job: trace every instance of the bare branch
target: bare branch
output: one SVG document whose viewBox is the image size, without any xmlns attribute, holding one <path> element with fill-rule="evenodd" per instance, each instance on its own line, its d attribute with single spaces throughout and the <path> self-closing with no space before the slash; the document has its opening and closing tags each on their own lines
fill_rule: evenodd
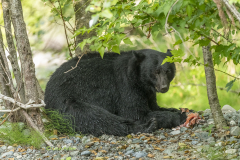
<svg viewBox="0 0 240 160">
<path fill-rule="evenodd" d="M 22 108 L 24 109 L 35 108 L 45 107 L 46 106 L 43 100 L 39 100 L 41 101 L 41 104 L 31 104 L 36 101 L 34 101 L 30 99 L 28 103 L 26 104 L 25 104 L 18 102 L 12 98 L 10 97 L 8 97 L 4 95 L 0 94 L 0 98 L 11 102 L 17 105 L 18 106 L 20 106 L 12 111 L 14 112 Z M 0 112 L 10 112 L 13 110 L 0 110 Z"/>
</svg>

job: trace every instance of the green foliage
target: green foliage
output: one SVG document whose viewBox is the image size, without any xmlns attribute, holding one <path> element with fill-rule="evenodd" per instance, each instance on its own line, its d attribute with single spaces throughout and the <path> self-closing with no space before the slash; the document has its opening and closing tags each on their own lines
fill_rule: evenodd
<svg viewBox="0 0 240 160">
<path fill-rule="evenodd" d="M 122 42 L 126 44 L 132 45 L 131 40 L 126 38 L 125 29 L 127 27 L 134 29 L 139 28 L 144 32 L 150 33 L 145 36 L 151 36 L 155 39 L 159 38 L 159 33 L 165 30 L 165 24 L 167 19 L 168 25 L 174 27 L 182 37 L 182 39 L 177 38 L 173 46 L 178 46 L 183 43 L 190 42 L 194 44 L 194 45 L 205 46 L 212 42 L 212 48 L 214 64 L 217 65 L 228 62 L 232 60 L 235 65 L 239 64 L 240 58 L 240 47 L 237 43 L 233 43 L 231 39 L 232 35 L 230 34 L 226 37 L 228 35 L 221 32 L 225 29 L 218 14 L 218 10 L 215 3 L 212 1 L 198 0 L 187 0 L 189 1 L 180 0 L 174 5 L 168 17 L 168 13 L 172 5 L 176 1 L 169 1 L 165 0 L 161 1 L 152 1 L 142 0 L 138 3 L 134 1 L 125 0 L 123 1 L 92 1 L 90 6 L 86 9 L 95 13 L 93 17 L 98 17 L 98 23 L 90 29 L 83 28 L 79 30 L 88 31 L 96 30 L 98 34 L 98 38 L 94 37 L 82 42 L 80 45 L 83 48 L 87 43 L 92 44 L 90 50 L 99 51 L 102 57 L 105 49 L 111 50 L 115 52 L 119 53 L 119 46 Z M 199 58 L 192 55 L 186 57 L 184 52 L 180 49 L 176 50 L 173 50 L 173 57 L 168 57 L 164 60 L 163 64 L 166 62 L 182 62 L 183 60 L 191 65 L 201 65 Z M 236 31 L 229 26 L 229 33 Z M 176 31 L 171 28 L 167 31 L 169 32 Z M 76 31 L 75 36 L 81 33 L 77 32 Z M 200 39 L 202 35 L 206 39 Z M 205 25 L 204 30 L 201 26 Z M 240 30 L 236 30 L 237 34 Z M 239 25 L 235 26 L 239 28 Z M 188 33 L 187 35 L 182 33 Z"/>
<path fill-rule="evenodd" d="M 60 134 L 76 134 L 76 133 L 72 127 L 71 125 L 73 120 L 74 122 L 74 117 L 71 115 L 60 114 L 59 112 L 54 110 L 55 111 L 45 109 L 45 113 L 47 114 L 50 121 L 51 122 L 49 122 L 45 124 L 45 128 L 48 130 L 56 129 Z"/>
<path fill-rule="evenodd" d="M 7 143 L 11 145 L 15 144 L 20 145 L 28 145 L 33 146 L 36 148 L 40 148 L 40 147 L 43 142 L 41 138 L 39 138 L 39 134 L 35 131 L 29 127 L 30 133 L 29 137 L 24 131 L 23 133 L 23 128 L 27 128 L 26 126 L 22 127 L 17 123 L 13 123 L 5 122 L 0 128 L 0 140 Z"/>
</svg>

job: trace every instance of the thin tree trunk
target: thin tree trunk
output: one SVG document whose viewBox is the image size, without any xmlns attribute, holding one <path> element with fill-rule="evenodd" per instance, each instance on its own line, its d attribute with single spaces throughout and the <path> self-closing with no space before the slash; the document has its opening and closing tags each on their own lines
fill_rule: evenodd
<svg viewBox="0 0 240 160">
<path fill-rule="evenodd" d="M 23 80 L 21 76 L 20 68 L 18 63 L 16 50 L 15 47 L 13 39 L 11 25 L 10 8 L 9 0 L 2 0 L 2 4 L 4 22 L 6 37 L 7 42 L 10 56 L 9 54 L 8 58 L 11 63 L 13 70 L 14 75 L 16 80 L 17 86 L 17 90 L 19 90 L 19 95 L 22 103 L 26 103 L 25 98 L 25 93 Z M 15 98 L 18 96 L 16 95 L 13 97 Z"/>
<path fill-rule="evenodd" d="M 86 7 L 90 4 L 91 1 L 87 0 L 76 0 L 74 4 L 75 17 L 76 29 L 76 30 L 84 26 L 87 28 L 89 28 L 89 21 L 91 20 L 91 16 L 92 14 L 88 11 L 89 12 L 85 12 Z M 87 32 L 82 35 L 83 34 L 79 34 L 76 38 L 76 45 L 77 45 L 83 41 L 83 40 L 93 36 L 97 34 L 93 31 L 92 31 L 88 34 Z M 87 44 L 86 44 L 82 51 L 80 47 L 78 47 L 76 48 L 75 53 L 77 55 L 81 55 L 90 51 L 89 46 L 91 45 Z"/>
<path fill-rule="evenodd" d="M 220 129 L 221 128 L 227 126 L 221 110 L 221 106 L 220 106 L 218 97 L 217 93 L 216 84 L 216 80 L 215 73 L 213 67 L 214 67 L 212 59 L 212 56 L 210 48 L 210 43 L 208 46 L 204 46 L 202 47 L 204 62 L 205 75 L 206 79 L 207 91 L 208 99 L 211 110 L 214 120 L 216 128 Z"/>
<path fill-rule="evenodd" d="M 0 89 L 1 93 L 9 97 L 12 97 L 12 93 L 9 85 L 5 85 L 8 84 L 9 84 L 9 79 L 12 79 L 10 78 L 12 77 L 8 78 L 5 71 L 6 65 L 3 59 L 3 55 L 5 55 L 5 51 L 4 49 L 2 33 L 1 28 L 0 29 Z M 12 106 L 10 102 L 8 101 L 3 100 L 5 107 L 9 109 L 12 109 Z"/>
<path fill-rule="evenodd" d="M 39 99 L 37 88 L 35 72 L 35 68 L 32 57 L 32 53 L 26 29 L 26 24 L 25 26 L 23 15 L 21 1 L 19 0 L 10 0 L 11 6 L 11 17 L 14 28 L 14 31 L 17 43 L 17 47 L 21 63 L 21 69 L 23 74 L 25 91 L 25 97 L 26 101 L 33 100 L 37 103 L 39 103 Z M 40 131 L 44 132 L 44 127 L 42 121 L 39 109 L 35 109 L 33 108 L 28 110 L 28 113 L 32 119 L 35 124 L 36 124 Z"/>
</svg>

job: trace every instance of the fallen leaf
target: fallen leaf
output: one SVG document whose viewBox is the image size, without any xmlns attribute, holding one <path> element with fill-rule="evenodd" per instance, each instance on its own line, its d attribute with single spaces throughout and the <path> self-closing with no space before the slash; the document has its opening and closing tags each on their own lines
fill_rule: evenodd
<svg viewBox="0 0 240 160">
<path fill-rule="evenodd" d="M 155 155 L 151 154 L 146 155 L 150 158 L 154 158 L 154 156 Z"/>
<path fill-rule="evenodd" d="M 106 158 L 104 157 L 96 157 L 95 160 L 106 160 Z"/>
<path fill-rule="evenodd" d="M 174 157 L 172 156 L 165 156 L 162 158 L 167 159 L 172 159 Z"/>
</svg>

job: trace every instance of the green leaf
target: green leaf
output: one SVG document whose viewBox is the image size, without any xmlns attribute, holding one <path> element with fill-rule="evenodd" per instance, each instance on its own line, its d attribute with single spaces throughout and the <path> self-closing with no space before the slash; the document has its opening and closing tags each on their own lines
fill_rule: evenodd
<svg viewBox="0 0 240 160">
<path fill-rule="evenodd" d="M 182 40 L 180 39 L 174 43 L 173 46 L 175 46 L 182 43 Z"/>
<path fill-rule="evenodd" d="M 133 45 L 133 44 L 129 38 L 125 38 L 124 40 L 123 38 L 123 42 L 126 44 L 128 44 Z"/>
<path fill-rule="evenodd" d="M 172 50 L 171 52 L 173 55 L 174 56 L 184 56 L 185 55 L 183 51 L 180 49 L 176 50 Z"/>
<path fill-rule="evenodd" d="M 101 11 L 101 16 L 105 17 L 110 19 L 111 17 L 112 19 L 113 15 L 110 11 L 111 10 L 108 9 L 104 10 L 102 13 Z"/>
<path fill-rule="evenodd" d="M 77 45 L 81 48 L 82 51 L 84 49 L 82 48 L 86 45 L 86 41 L 88 40 L 83 40 L 82 42 Z"/>
<path fill-rule="evenodd" d="M 121 54 L 120 53 L 119 46 L 113 46 L 112 49 L 113 52 Z"/>
<path fill-rule="evenodd" d="M 186 10 L 189 17 L 191 17 L 192 13 L 192 7 L 189 5 L 188 4 Z"/>
<path fill-rule="evenodd" d="M 98 51 L 100 54 L 101 58 L 103 58 L 105 49 L 104 47 L 100 47 L 98 50 Z"/>
<path fill-rule="evenodd" d="M 227 92 L 232 88 L 233 84 L 236 80 L 236 77 L 235 79 L 231 81 L 226 84 L 225 88 L 227 88 Z"/>
</svg>

